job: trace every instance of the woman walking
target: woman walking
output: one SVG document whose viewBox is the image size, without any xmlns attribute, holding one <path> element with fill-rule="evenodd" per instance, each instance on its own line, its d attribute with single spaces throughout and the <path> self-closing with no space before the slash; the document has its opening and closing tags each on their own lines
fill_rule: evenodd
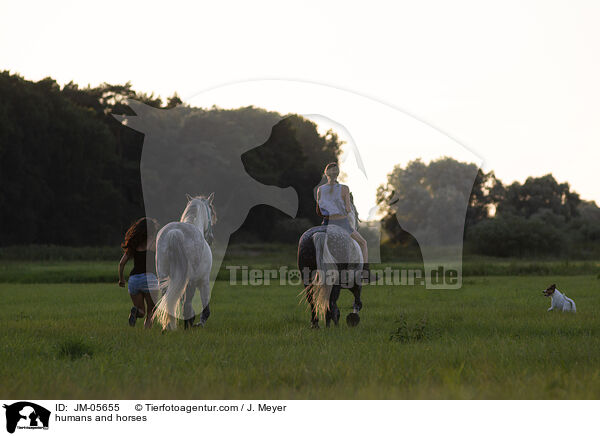
<svg viewBox="0 0 600 436">
<path fill-rule="evenodd" d="M 124 253 L 119 263 L 119 286 L 125 287 L 124 268 L 128 261 L 133 258 L 134 266 L 129 276 L 128 289 L 133 305 L 130 311 L 129 320 L 129 325 L 134 327 L 137 319 L 146 316 L 145 327 L 149 329 L 152 325 L 152 317 L 154 309 L 154 300 L 158 298 L 159 286 L 156 275 L 155 254 L 156 235 L 158 231 L 158 222 L 154 219 L 144 217 L 138 220 L 127 230 L 124 241 L 121 245 Z"/>
</svg>

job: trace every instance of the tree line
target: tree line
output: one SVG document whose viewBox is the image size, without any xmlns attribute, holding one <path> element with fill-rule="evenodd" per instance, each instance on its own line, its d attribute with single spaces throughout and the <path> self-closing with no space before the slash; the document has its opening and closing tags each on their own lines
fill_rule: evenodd
<svg viewBox="0 0 600 436">
<path fill-rule="evenodd" d="M 123 125 L 114 118 L 114 114 L 135 115 L 126 103 L 126 99 L 133 99 L 155 108 L 170 109 L 182 104 L 176 93 L 165 101 L 156 96 L 135 91 L 130 83 L 122 85 L 103 84 L 96 87 L 80 87 L 72 82 L 61 87 L 50 77 L 34 83 L 7 71 L 0 73 L 0 246 L 32 244 L 46 244 L 76 246 L 94 246 L 118 244 L 128 226 L 136 219 L 145 214 L 140 176 L 140 164 L 144 135 Z M 241 156 L 246 171 L 261 182 L 282 187 L 292 186 L 299 194 L 298 219 L 284 220 L 284 214 L 265 206 L 254 206 L 242 227 L 232 238 L 238 241 L 277 240 L 288 241 L 299 236 L 300 229 L 318 223 L 319 218 L 314 213 L 313 187 L 320 182 L 323 166 L 339 157 L 341 142 L 333 131 L 319 134 L 315 123 L 296 115 L 285 116 L 254 107 L 227 110 L 214 107 L 210 109 L 189 108 L 195 112 L 204 147 L 222 147 L 233 141 L 246 142 L 236 125 L 260 123 L 273 125 L 270 136 L 265 143 Z"/>
<path fill-rule="evenodd" d="M 0 246 L 36 244 L 75 246 L 100 246 L 118 244 L 130 223 L 145 214 L 139 168 L 144 135 L 119 123 L 112 114 L 134 114 L 125 101 L 132 98 L 155 108 L 170 109 L 183 104 L 177 93 L 166 99 L 134 90 L 131 84 L 81 87 L 72 82 L 61 87 L 50 77 L 34 83 L 7 71 L 0 73 Z M 595 203 L 583 200 L 565 183 L 558 183 L 551 174 L 505 185 L 491 172 L 474 171 L 473 165 L 444 158 L 426 164 L 418 160 L 395 168 L 388 176 L 388 183 L 380 187 L 376 197 L 382 213 L 383 239 L 388 245 L 401 247 L 415 245 L 414 238 L 399 225 L 392 202 L 403 205 L 403 220 L 421 220 L 430 205 L 442 200 L 448 202 L 464 181 L 459 176 L 470 172 L 476 175 L 469 199 L 465 224 L 465 243 L 470 252 L 499 256 L 520 256 L 569 255 L 581 257 L 600 255 L 600 210 Z M 315 212 L 314 187 L 322 181 L 322 170 L 328 162 L 337 161 L 342 143 L 332 130 L 321 135 L 313 122 L 293 114 L 285 116 L 254 107 L 229 110 L 214 107 L 209 109 L 195 108 L 203 135 L 204 146 L 218 147 L 231 141 L 246 141 L 231 125 L 260 122 L 273 124 L 270 138 L 241 157 L 247 172 L 260 182 L 281 187 L 291 186 L 298 192 L 299 204 L 297 219 L 291 219 L 271 207 L 257 206 L 252 209 L 242 228 L 232 237 L 233 241 L 261 241 L 294 242 L 303 231 L 320 221 Z"/>
<path fill-rule="evenodd" d="M 464 186 L 464 180 L 469 172 L 476 174 L 466 212 L 464 241 L 466 251 L 471 253 L 503 257 L 544 257 L 597 258 L 600 254 L 600 210 L 594 201 L 585 201 L 565 183 L 560 183 L 550 174 L 540 177 L 529 177 L 522 183 L 516 182 L 506 185 L 496 177 L 493 171 L 485 173 L 471 164 L 444 157 L 426 164 L 419 160 L 412 161 L 405 166 L 396 166 L 388 176 L 387 183 L 378 187 L 377 200 L 383 216 L 382 226 L 386 243 L 399 246 L 414 246 L 417 242 L 402 227 L 399 222 L 422 222 L 424 217 L 435 215 L 434 219 L 447 219 L 446 215 L 433 213 L 435 204 L 443 204 Z"/>
</svg>

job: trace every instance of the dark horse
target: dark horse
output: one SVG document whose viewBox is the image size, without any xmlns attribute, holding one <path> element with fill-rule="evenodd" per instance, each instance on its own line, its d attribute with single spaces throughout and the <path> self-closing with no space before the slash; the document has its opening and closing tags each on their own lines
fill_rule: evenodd
<svg viewBox="0 0 600 436">
<path fill-rule="evenodd" d="M 349 326 L 356 326 L 360 320 L 358 313 L 362 307 L 361 296 L 362 284 L 361 280 L 362 268 L 362 256 L 358 245 L 346 231 L 335 225 L 313 227 L 305 232 L 300 238 L 298 248 L 298 267 L 303 278 L 305 297 L 311 308 L 311 324 L 313 328 L 318 328 L 319 317 L 324 317 L 328 328 L 331 321 L 338 325 L 340 314 L 337 302 L 342 288 L 350 290 L 354 296 L 353 312 L 348 315 L 347 322 Z"/>
</svg>

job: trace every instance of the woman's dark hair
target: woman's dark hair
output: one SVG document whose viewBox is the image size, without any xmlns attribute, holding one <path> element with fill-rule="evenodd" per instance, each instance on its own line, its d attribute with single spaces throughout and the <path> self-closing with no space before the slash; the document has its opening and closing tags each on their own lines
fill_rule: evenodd
<svg viewBox="0 0 600 436">
<path fill-rule="evenodd" d="M 152 218 L 143 217 L 139 219 L 127 230 L 124 241 L 121 245 L 122 249 L 127 252 L 135 251 L 140 246 L 147 243 L 148 236 L 154 237 L 156 235 L 159 226 L 157 220 Z"/>
</svg>

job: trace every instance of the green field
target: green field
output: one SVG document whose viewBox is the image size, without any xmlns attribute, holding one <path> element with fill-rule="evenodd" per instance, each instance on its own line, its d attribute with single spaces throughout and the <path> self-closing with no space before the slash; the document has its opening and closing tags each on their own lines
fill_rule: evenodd
<svg viewBox="0 0 600 436">
<path fill-rule="evenodd" d="M 0 283 L 0 396 L 4 398 L 117 399 L 228 399 L 461 399 L 476 398 L 537 399 L 600 399 L 600 282 L 594 274 L 562 276 L 505 276 L 465 277 L 463 289 L 456 291 L 432 291 L 416 286 L 366 286 L 363 291 L 364 306 L 360 325 L 352 330 L 343 323 L 337 328 L 311 330 L 306 306 L 299 303 L 297 286 L 231 286 L 225 281 L 216 282 L 211 303 L 212 315 L 205 328 L 161 334 L 158 327 L 146 332 L 139 321 L 135 329 L 126 325 L 130 301 L 126 291 L 112 283 Z M 577 302 L 578 314 L 546 313 L 549 302 L 539 291 L 554 282 Z M 351 294 L 344 290 L 340 299 L 343 318 L 351 306 Z M 80 263 L 62 265 L 92 274 Z M 4 264 L 5 273 L 13 270 Z"/>
</svg>

